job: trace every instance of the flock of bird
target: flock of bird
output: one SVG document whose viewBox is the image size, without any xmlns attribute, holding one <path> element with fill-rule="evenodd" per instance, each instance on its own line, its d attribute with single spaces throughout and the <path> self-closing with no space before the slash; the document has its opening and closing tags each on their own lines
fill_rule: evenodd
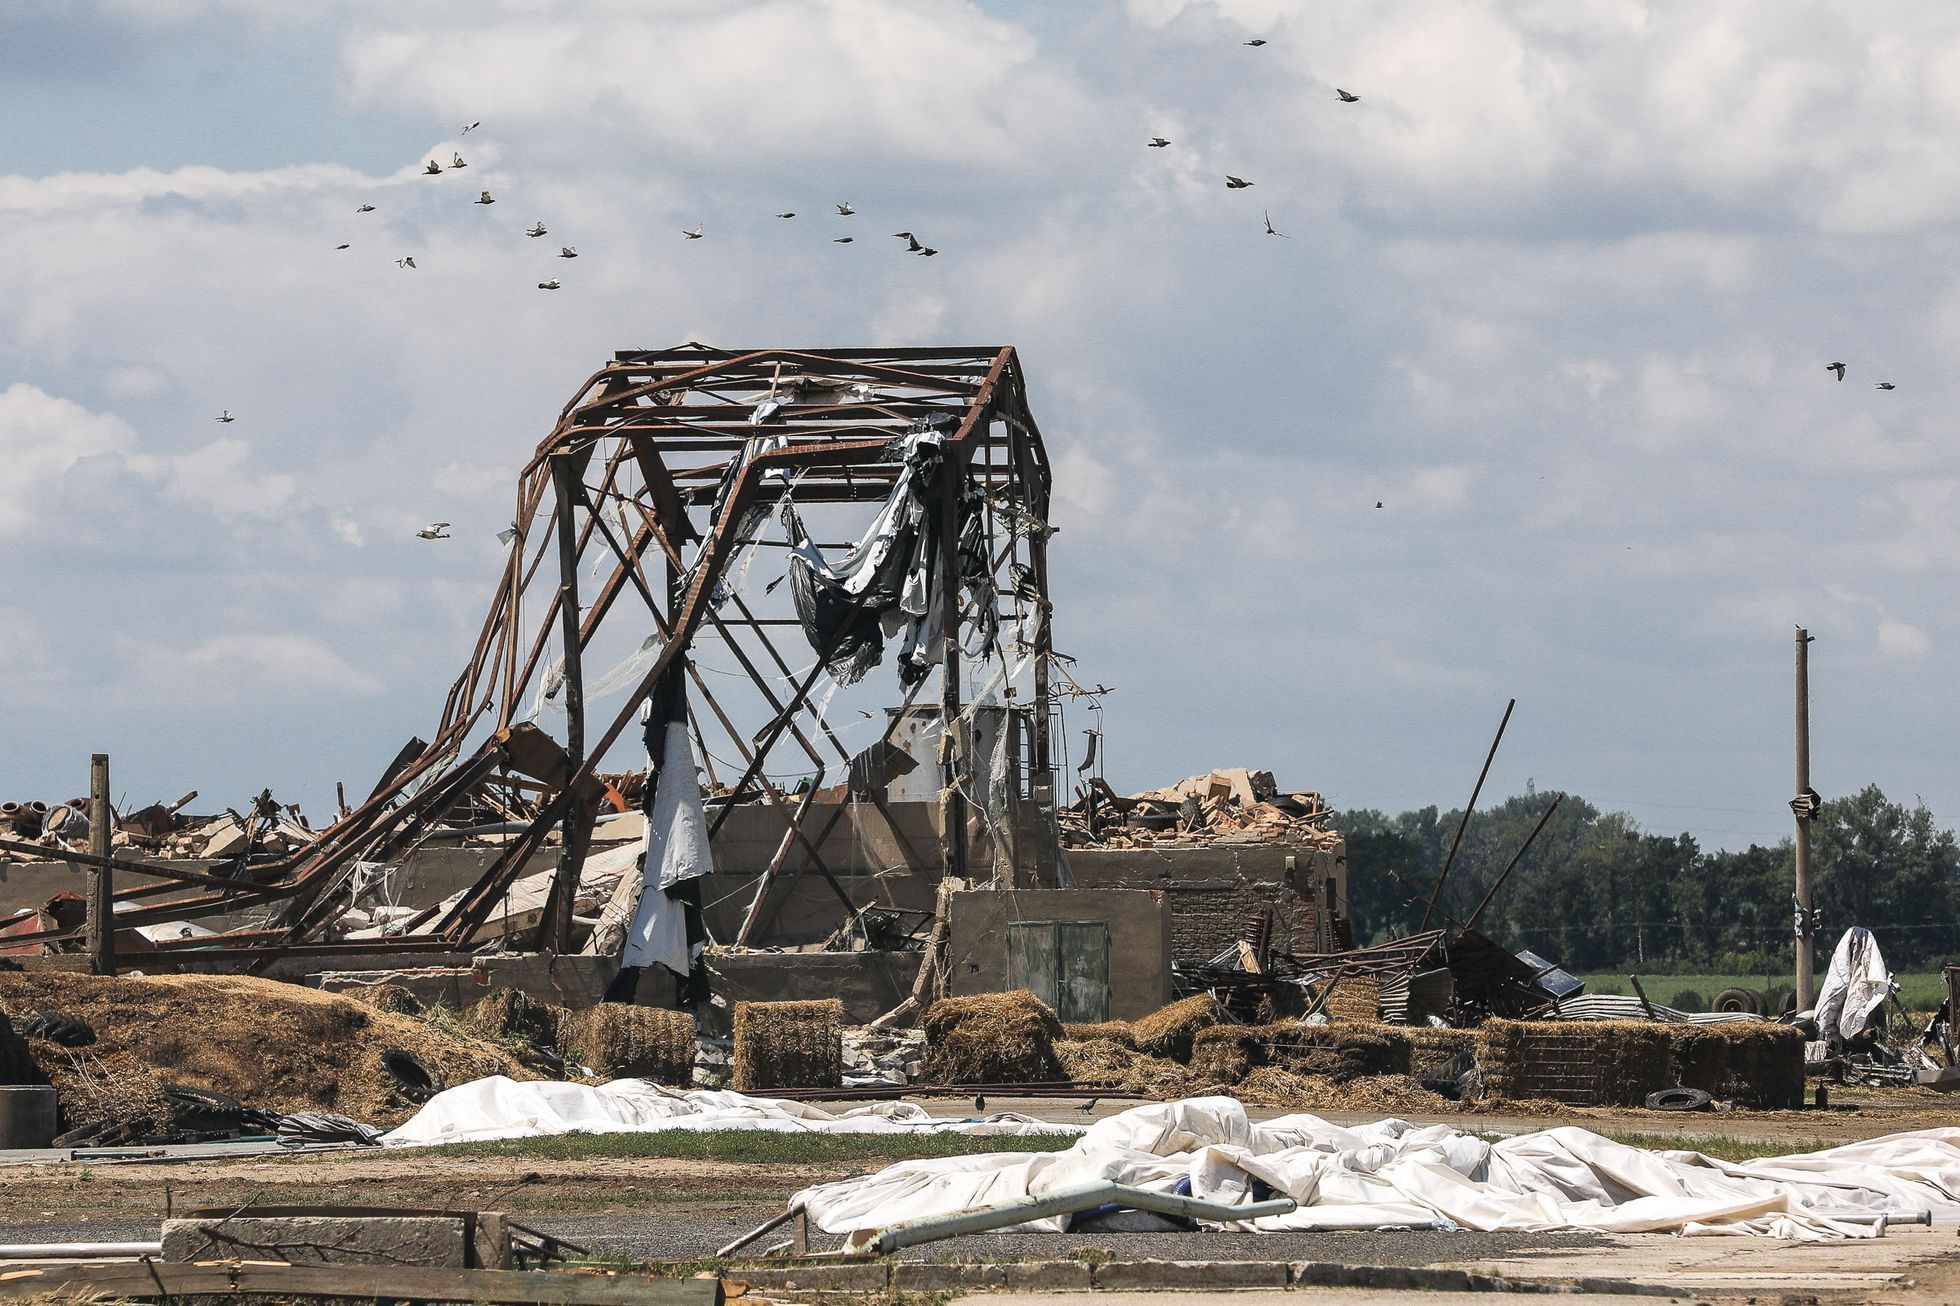
<svg viewBox="0 0 1960 1306">
<path fill-rule="evenodd" d="M 1849 366 L 1840 360 L 1825 365 L 1825 370 L 1836 374 L 1836 378 L 1841 383 L 1844 379 Z M 1875 383 L 1875 388 L 1881 391 L 1891 391 L 1897 388 L 1895 384 L 1887 380 L 1882 380 Z"/>
</svg>

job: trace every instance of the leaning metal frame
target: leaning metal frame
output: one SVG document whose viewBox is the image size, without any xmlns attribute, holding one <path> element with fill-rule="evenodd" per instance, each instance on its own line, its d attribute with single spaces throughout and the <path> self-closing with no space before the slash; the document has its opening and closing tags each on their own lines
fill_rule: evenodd
<svg viewBox="0 0 1960 1306">
<path fill-rule="evenodd" d="M 984 532 L 998 591 L 1022 604 L 1033 680 L 1028 767 L 1038 783 L 1050 782 L 1050 628 L 1046 551 L 1051 473 L 1013 348 L 733 351 L 693 348 L 618 354 L 581 386 L 521 474 L 509 559 L 465 669 L 451 687 L 432 742 L 406 747 L 369 798 L 301 848 L 273 861 L 233 865 L 217 875 L 140 863 L 142 873 L 166 881 L 117 892 L 119 927 L 274 905 L 278 926 L 157 943 L 159 952 L 194 951 L 197 961 L 252 961 L 282 954 L 365 954 L 463 949 L 555 827 L 563 841 L 536 941 L 543 951 L 567 951 L 576 883 L 597 813 L 597 765 L 677 662 L 746 765 L 721 814 L 754 793 L 787 813 L 792 837 L 818 869 L 828 825 L 813 837 L 802 828 L 826 768 L 851 760 L 813 695 L 824 659 L 796 678 L 787 698 L 771 689 L 771 675 L 735 638 L 743 631 L 775 670 L 790 679 L 790 663 L 767 627 L 737 593 L 715 598 L 749 509 L 776 507 L 792 484 L 799 504 L 883 501 L 900 471 L 893 443 L 922 418 L 951 414 L 936 491 L 943 505 L 939 573 L 948 620 L 940 671 L 940 711 L 949 723 L 961 713 L 961 636 L 977 612 L 961 602 L 959 501 L 969 485 L 982 491 Z M 539 807 L 472 889 L 446 911 L 431 907 L 388 940 L 316 941 L 358 865 L 396 856 L 511 769 L 531 776 Z M 582 656 L 618 600 L 630 591 L 643 602 L 662 642 L 635 689 L 596 736 L 586 722 Z M 758 735 L 742 736 L 685 652 L 704 626 L 718 632 L 775 715 Z M 555 635 L 566 727 L 562 750 L 519 716 Z M 761 769 L 771 750 L 787 735 L 817 769 L 817 778 L 794 805 L 772 786 Z M 939 855 L 946 875 L 965 876 L 967 819 L 955 757 Z M 579 578 L 589 552 L 609 558 L 612 570 L 588 605 L 580 605 Z M 554 556 L 557 576 L 542 604 L 527 608 L 547 556 Z M 77 928 L 8 936 L 11 943 L 68 939 Z M 743 929 L 744 942 L 783 853 L 777 854 Z M 732 466 L 740 468 L 725 496 L 717 494 Z M 701 718 L 689 723 L 705 756 Z M 173 898 L 186 885 L 209 892 Z"/>
</svg>

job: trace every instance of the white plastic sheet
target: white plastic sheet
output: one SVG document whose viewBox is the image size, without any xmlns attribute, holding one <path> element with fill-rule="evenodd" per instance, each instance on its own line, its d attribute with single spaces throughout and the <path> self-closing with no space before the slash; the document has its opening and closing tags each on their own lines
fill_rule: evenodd
<svg viewBox="0 0 1960 1306">
<path fill-rule="evenodd" d="M 1853 926 L 1841 937 L 1820 990 L 1814 1015 L 1820 1031 L 1827 1035 L 1833 1032 L 1845 1040 L 1860 1034 L 1891 991 L 1890 977 L 1875 939 L 1863 926 Z"/>
<path fill-rule="evenodd" d="M 1235 1099 L 1212 1097 L 1143 1106 L 1098 1122 L 1067 1152 L 956 1157 L 903 1162 L 869 1176 L 811 1187 L 793 1197 L 829 1233 L 864 1234 L 897 1223 L 1019 1199 L 1098 1179 L 1167 1191 L 1186 1179 L 1192 1196 L 1227 1202 L 1251 1201 L 1255 1181 L 1300 1203 L 1296 1212 L 1225 1227 L 1276 1230 L 1437 1226 L 1441 1224 L 1486 1231 L 1675 1231 L 1686 1234 L 1746 1234 L 1807 1241 L 1878 1236 L 1884 1221 L 1851 1216 L 1925 1209 L 1960 1215 L 1960 1129 L 1927 1130 L 1805 1155 L 1732 1164 L 1691 1152 L 1636 1149 L 1570 1126 L 1490 1143 L 1443 1125 L 1420 1127 L 1396 1119 L 1348 1129 L 1302 1113 L 1255 1125 Z M 1060 1231 L 1066 1216 L 1024 1226 Z"/>
<path fill-rule="evenodd" d="M 665 727 L 664 748 L 651 812 L 646 827 L 642 888 L 631 925 L 627 929 L 621 966 L 636 967 L 657 963 L 682 976 L 689 973 L 692 957 L 686 936 L 683 907 L 667 893 L 681 882 L 712 872 L 713 863 L 695 761 L 685 722 L 673 721 Z"/>
<path fill-rule="evenodd" d="M 518 1081 L 496 1075 L 458 1086 L 436 1095 L 409 1121 L 384 1137 L 386 1146 L 407 1146 L 582 1133 L 745 1130 L 864 1134 L 955 1132 L 981 1134 L 1076 1134 L 1080 1127 L 1046 1123 L 1006 1111 L 977 1119 L 937 1119 L 913 1102 L 874 1102 L 833 1112 L 811 1104 L 751 1096 L 731 1091 L 680 1091 L 633 1078 L 595 1086 L 551 1081 Z"/>
</svg>

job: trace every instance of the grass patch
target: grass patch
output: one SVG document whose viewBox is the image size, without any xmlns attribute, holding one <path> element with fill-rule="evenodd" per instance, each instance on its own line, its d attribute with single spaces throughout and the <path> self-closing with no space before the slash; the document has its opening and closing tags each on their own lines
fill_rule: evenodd
<svg viewBox="0 0 1960 1306">
<path fill-rule="evenodd" d="M 1075 1144 L 1075 1135 L 981 1136 L 952 1133 L 869 1135 L 773 1132 L 757 1130 L 722 1130 L 705 1132 L 669 1131 L 649 1133 L 575 1134 L 526 1139 L 463 1142 L 425 1150 L 442 1155 L 571 1161 L 595 1158 L 677 1158 L 760 1164 L 800 1164 L 929 1158 L 984 1153 L 1062 1151 Z"/>
<path fill-rule="evenodd" d="M 1590 994 L 1634 995 L 1627 974 L 1638 973 L 1651 1001 L 1666 1004 L 1675 993 L 1691 989 L 1712 1003 L 1717 993 L 1726 988 L 1735 987 L 1763 991 L 1767 987 L 1779 992 L 1795 988 L 1794 973 L 1778 975 L 1766 980 L 1763 974 L 1714 974 L 1650 975 L 1635 970 L 1628 972 L 1604 972 L 1581 975 Z M 1935 1010 L 1945 999 L 1944 977 L 1936 971 L 1898 973 L 1899 997 L 1906 1007 L 1914 1012 Z M 1820 986 L 1830 957 L 1827 949 L 1818 957 L 1817 982 Z"/>
<path fill-rule="evenodd" d="M 1629 1146 L 1652 1150 L 1689 1150 L 1724 1160 L 1738 1162 L 1761 1158 L 1799 1154 L 1843 1145 L 1844 1140 L 1803 1139 L 1799 1138 L 1748 1139 L 1725 1135 L 1664 1134 L 1626 1131 L 1601 1131 L 1604 1137 Z"/>
</svg>

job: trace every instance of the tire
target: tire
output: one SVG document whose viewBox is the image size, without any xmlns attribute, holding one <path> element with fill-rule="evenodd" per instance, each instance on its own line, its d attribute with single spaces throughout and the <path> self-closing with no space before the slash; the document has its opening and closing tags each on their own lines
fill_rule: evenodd
<svg viewBox="0 0 1960 1306">
<path fill-rule="evenodd" d="M 244 1109 L 238 1101 L 223 1094 L 167 1083 L 161 1086 L 172 1110 L 173 1122 L 178 1129 L 194 1133 L 229 1133 L 237 1131 L 243 1121 Z"/>
<path fill-rule="evenodd" d="M 442 1074 L 413 1052 L 397 1048 L 385 1050 L 380 1054 L 383 1067 L 394 1080 L 402 1096 L 411 1102 L 420 1103 L 428 1101 L 447 1086 Z"/>
<path fill-rule="evenodd" d="M 1763 1013 L 1764 1003 L 1763 996 L 1755 990 L 1737 987 L 1721 990 L 1715 997 L 1712 1007 L 1713 1011 L 1759 1015 Z"/>
<path fill-rule="evenodd" d="M 1645 1100 L 1645 1105 L 1648 1109 L 1673 1112 L 1700 1111 L 1710 1109 L 1713 1100 L 1710 1094 L 1702 1090 L 1689 1088 L 1673 1088 L 1659 1091 L 1648 1095 Z"/>
<path fill-rule="evenodd" d="M 37 1009 L 26 1014 L 16 1024 L 17 1031 L 26 1037 L 45 1039 L 66 1047 L 79 1047 L 93 1044 L 96 1040 L 96 1033 L 89 1024 L 79 1017 L 49 1009 Z"/>
</svg>

